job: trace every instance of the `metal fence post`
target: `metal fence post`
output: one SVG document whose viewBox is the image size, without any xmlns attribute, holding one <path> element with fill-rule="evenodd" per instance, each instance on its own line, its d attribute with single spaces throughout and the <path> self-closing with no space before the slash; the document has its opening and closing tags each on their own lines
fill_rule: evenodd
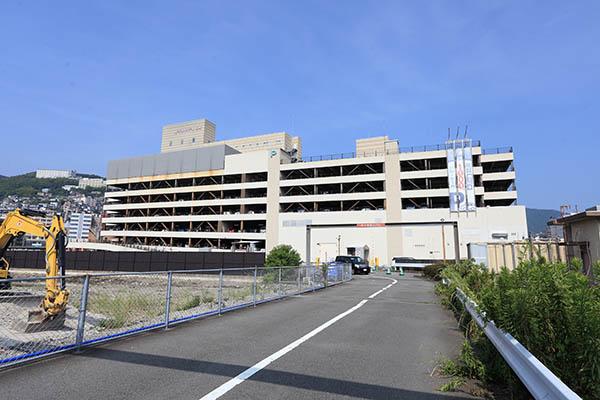
<svg viewBox="0 0 600 400">
<path fill-rule="evenodd" d="M 257 286 L 257 266 L 255 265 L 254 275 L 254 279 L 253 296 L 253 303 L 254 307 L 256 306 L 256 302 Z"/>
<path fill-rule="evenodd" d="M 298 266 L 298 275 L 297 279 L 298 291 L 299 293 L 301 290 L 301 266 Z"/>
<path fill-rule="evenodd" d="M 281 296 L 281 277 L 282 269 L 280 266 L 278 272 L 279 277 L 278 280 L 278 296 Z"/>
<path fill-rule="evenodd" d="M 172 277 L 172 272 L 169 272 L 168 274 L 167 293 L 166 297 L 165 318 L 165 329 L 168 329 L 169 325 L 170 304 L 171 297 Z"/>
<path fill-rule="evenodd" d="M 222 297 L 223 277 L 223 269 L 221 268 L 219 275 L 219 280 L 218 299 L 218 311 L 219 315 L 221 314 L 222 306 Z"/>
<path fill-rule="evenodd" d="M 90 277 L 89 275 L 86 275 L 83 283 L 82 290 L 80 307 L 78 319 L 78 324 L 76 340 L 76 344 L 77 352 L 80 352 L 83 339 L 87 307 L 88 294 Z"/>
<path fill-rule="evenodd" d="M 315 274 L 316 268 L 311 265 L 311 285 L 313 293 L 315 290 L 315 284 L 314 282 L 315 278 Z"/>
</svg>

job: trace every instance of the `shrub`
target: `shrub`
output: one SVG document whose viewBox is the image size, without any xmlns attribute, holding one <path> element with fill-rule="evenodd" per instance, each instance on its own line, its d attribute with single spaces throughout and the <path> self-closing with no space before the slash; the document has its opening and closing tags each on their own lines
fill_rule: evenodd
<svg viewBox="0 0 600 400">
<path fill-rule="evenodd" d="M 277 245 L 270 251 L 265 260 L 265 267 L 272 267 L 274 268 L 264 270 L 263 277 L 263 283 L 268 284 L 279 280 L 279 271 L 276 267 L 295 267 L 301 264 L 301 258 L 298 252 L 289 245 Z M 284 268 L 281 272 L 281 280 L 294 280 L 297 275 L 297 269 L 293 268 Z"/>
<path fill-rule="evenodd" d="M 493 320 L 498 328 L 510 333 L 516 339 L 568 386 L 585 399 L 600 399 L 600 290 L 594 278 L 590 278 L 562 263 L 549 263 L 542 258 L 523 261 L 512 272 L 505 268 L 497 275 L 471 262 L 448 266 L 439 274 L 451 282 L 450 287 L 439 283 L 435 291 L 442 296 L 442 302 L 455 310 L 472 343 L 476 353 L 484 366 L 476 371 L 479 379 L 509 384 L 514 396 L 518 398 L 528 396 L 527 391 L 493 346 L 465 312 L 457 298 L 454 287 L 458 286 L 476 302 L 489 320 Z M 580 265 L 576 261 L 571 267 Z"/>
<path fill-rule="evenodd" d="M 298 266 L 301 262 L 301 258 L 298 252 L 294 250 L 292 246 L 286 244 L 276 246 L 270 251 L 265 260 L 265 267 L 275 267 Z"/>
<path fill-rule="evenodd" d="M 423 275 L 429 279 L 430 279 L 438 281 L 441 279 L 440 274 L 440 272 L 447 266 L 443 263 L 439 262 L 434 264 L 425 266 L 423 270 Z"/>
</svg>

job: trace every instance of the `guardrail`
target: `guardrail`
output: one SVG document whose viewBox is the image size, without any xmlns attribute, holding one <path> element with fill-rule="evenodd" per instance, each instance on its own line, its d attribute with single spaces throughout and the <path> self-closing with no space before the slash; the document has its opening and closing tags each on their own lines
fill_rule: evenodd
<svg viewBox="0 0 600 400">
<path fill-rule="evenodd" d="M 477 304 L 464 293 L 458 286 L 456 289 L 458 297 L 479 327 L 483 329 L 485 334 L 536 400 L 581 400 L 581 398 L 569 388 L 511 335 L 497 328 L 493 321 L 484 322 L 485 315 L 479 313 Z"/>
<path fill-rule="evenodd" d="M 167 328 L 172 325 L 295 295 L 314 291 L 352 279 L 352 269 L 350 264 L 338 264 L 327 268 L 327 274 L 321 266 L 303 265 L 297 267 L 233 268 L 225 269 L 122 273 L 107 273 L 54 277 L 37 277 L 0 280 L 0 302 L 2 310 L 0 314 L 0 369 L 65 351 L 78 350 L 86 346 L 154 329 Z M 25 324 L 28 311 L 39 310 L 39 305 L 45 294 L 46 279 L 64 280 L 70 293 L 68 304 L 63 318 L 52 327 L 46 325 L 44 330 Z"/>
</svg>

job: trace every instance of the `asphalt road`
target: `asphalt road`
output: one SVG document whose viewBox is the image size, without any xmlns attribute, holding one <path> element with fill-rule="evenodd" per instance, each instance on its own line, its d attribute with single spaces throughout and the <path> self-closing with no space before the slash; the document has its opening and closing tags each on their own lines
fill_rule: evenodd
<svg viewBox="0 0 600 400">
<path fill-rule="evenodd" d="M 391 276 L 399 282 L 373 297 L 368 297 L 390 284 L 392 280 L 371 276 L 358 276 L 351 282 L 314 293 L 307 294 L 176 326 L 166 331 L 157 331 L 88 349 L 80 354 L 67 354 L 0 372 L 0 399 L 199 399 L 230 381 L 239 374 L 365 300 L 363 305 L 284 354 L 224 394 L 220 399 L 300 399 L 315 398 L 338 399 L 455 399 L 472 397 L 461 393 L 442 394 L 435 389 L 447 380 L 430 374 L 440 353 L 450 357 L 458 353 L 462 336 L 451 313 L 441 308 L 434 293 L 432 283 L 408 276 Z"/>
</svg>

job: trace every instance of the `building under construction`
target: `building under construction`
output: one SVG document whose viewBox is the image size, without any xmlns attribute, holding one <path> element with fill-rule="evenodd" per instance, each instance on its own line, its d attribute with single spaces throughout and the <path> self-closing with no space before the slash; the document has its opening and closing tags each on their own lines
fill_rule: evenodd
<svg viewBox="0 0 600 400">
<path fill-rule="evenodd" d="M 163 131 L 162 152 L 158 154 L 109 161 L 102 234 L 103 239 L 126 244 L 196 248 L 206 251 L 220 251 L 236 249 L 269 250 L 277 244 L 290 244 L 305 257 L 307 225 L 352 223 L 352 226 L 314 230 L 311 241 L 311 261 L 331 259 L 339 254 L 355 254 L 384 263 L 397 256 L 431 259 L 454 258 L 454 238 L 451 228 L 441 223 L 458 221 L 460 256 L 467 257 L 466 243 L 504 240 L 511 241 L 527 237 L 525 207 L 517 205 L 513 148 L 483 149 L 479 141 L 459 140 L 431 146 L 401 147 L 397 140 L 390 140 L 387 136 L 356 140 L 355 153 L 302 157 L 300 138 L 281 132 L 216 143 L 214 124 L 201 120 L 165 127 Z M 385 226 L 392 222 L 428 222 L 441 224 L 422 225 Z"/>
</svg>

